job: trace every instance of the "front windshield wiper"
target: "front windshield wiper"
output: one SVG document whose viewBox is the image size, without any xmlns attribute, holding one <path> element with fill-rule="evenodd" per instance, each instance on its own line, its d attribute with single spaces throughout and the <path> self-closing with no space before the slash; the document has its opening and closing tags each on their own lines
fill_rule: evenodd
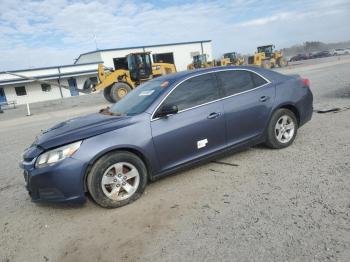
<svg viewBox="0 0 350 262">
<path fill-rule="evenodd" d="M 103 108 L 99 110 L 100 115 L 101 114 L 115 116 L 121 116 L 124 114 L 120 112 L 115 112 L 115 113 L 110 111 L 110 107 L 105 107 L 107 108 Z"/>
</svg>

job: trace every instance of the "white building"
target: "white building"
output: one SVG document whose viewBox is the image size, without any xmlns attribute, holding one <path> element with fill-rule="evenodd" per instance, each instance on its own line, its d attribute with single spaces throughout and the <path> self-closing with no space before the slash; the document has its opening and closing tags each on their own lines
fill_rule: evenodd
<svg viewBox="0 0 350 262">
<path fill-rule="evenodd" d="M 0 102 L 9 102 L 14 101 L 18 104 L 25 104 L 26 102 L 30 103 L 56 99 L 73 96 L 77 96 L 82 94 L 77 91 L 77 88 L 82 89 L 84 83 L 87 78 L 97 77 L 97 72 L 98 62 L 93 63 L 88 63 L 76 65 L 68 65 L 49 67 L 12 71 L 8 73 L 4 72 L 0 72 Z M 56 84 L 56 85 L 49 85 L 44 83 L 39 83 L 33 80 L 23 78 L 20 76 L 33 77 L 36 79 L 42 80 Z M 69 89 L 63 87 L 69 87 Z M 62 87 L 56 86 L 59 85 Z"/>
<path fill-rule="evenodd" d="M 192 56 L 199 54 L 208 54 L 208 60 L 213 60 L 211 44 L 211 40 L 198 41 L 145 46 L 121 48 L 98 50 L 82 54 L 78 57 L 73 65 L 69 65 L 19 70 L 8 72 L 0 72 L 0 103 L 14 101 L 18 104 L 31 103 L 36 102 L 63 98 L 82 94 L 77 91 L 77 88 L 82 89 L 84 83 L 87 78 L 93 78 L 97 77 L 97 71 L 98 63 L 104 63 L 105 66 L 114 68 L 117 60 L 123 58 L 129 53 L 142 52 L 151 52 L 152 62 L 174 63 L 178 71 L 186 70 L 188 64 L 192 63 Z M 53 83 L 60 84 L 61 88 L 57 86 L 40 83 L 33 80 L 23 78 L 19 76 L 32 77 L 42 80 L 46 80 Z M 62 88 L 62 86 L 70 87 L 68 89 Z"/>
</svg>

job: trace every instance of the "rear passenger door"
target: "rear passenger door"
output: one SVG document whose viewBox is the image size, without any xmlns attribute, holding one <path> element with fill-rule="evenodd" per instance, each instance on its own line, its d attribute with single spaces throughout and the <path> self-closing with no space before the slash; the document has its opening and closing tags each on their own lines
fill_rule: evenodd
<svg viewBox="0 0 350 262">
<path fill-rule="evenodd" d="M 160 118 L 154 116 L 151 122 L 152 135 L 159 162 L 160 168 L 159 172 L 165 171 L 213 152 L 226 146 L 225 133 L 225 120 L 223 114 L 223 106 L 220 99 L 219 90 L 214 73 L 210 73 L 193 77 L 176 86 L 160 106 L 159 109 L 164 105 L 177 105 L 179 112 L 175 114 Z"/>
<path fill-rule="evenodd" d="M 223 102 L 225 116 L 227 141 L 228 145 L 234 145 L 255 138 L 262 134 L 267 123 L 268 119 L 275 97 L 275 87 L 265 78 L 249 70 L 236 69 L 234 70 L 230 70 L 217 72 L 217 77 L 223 92 L 224 97 Z"/>
</svg>

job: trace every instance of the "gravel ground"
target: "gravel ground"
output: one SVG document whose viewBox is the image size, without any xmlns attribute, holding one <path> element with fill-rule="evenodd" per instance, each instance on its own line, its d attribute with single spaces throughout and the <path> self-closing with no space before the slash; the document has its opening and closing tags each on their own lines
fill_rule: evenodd
<svg viewBox="0 0 350 262">
<path fill-rule="evenodd" d="M 119 209 L 107 210 L 99 207 L 89 200 L 83 205 L 33 204 L 24 189 L 24 182 L 18 163 L 22 150 L 31 143 L 37 133 L 57 122 L 73 116 L 95 111 L 105 104 L 100 98 L 90 98 L 74 98 L 79 106 L 72 106 L 72 101 L 51 103 L 50 110 L 40 110 L 40 105 L 34 105 L 35 115 L 28 117 L 23 116 L 23 110 L 13 111 L 8 110 L 0 116 L 0 135 L 1 139 L 0 158 L 0 261 L 302 261 L 350 261 L 350 109 L 338 113 L 314 114 L 312 121 L 300 129 L 295 144 L 284 150 L 272 150 L 259 146 L 220 158 L 219 161 L 238 165 L 232 166 L 211 162 L 160 180 L 148 186 L 144 195 L 134 203 Z M 290 74 L 297 73 L 310 79 L 315 98 L 315 109 L 350 106 L 350 56 L 335 57 L 297 63 L 279 71 Z M 80 103 L 81 99 L 92 102 Z M 100 101 L 90 107 L 93 101 Z"/>
</svg>

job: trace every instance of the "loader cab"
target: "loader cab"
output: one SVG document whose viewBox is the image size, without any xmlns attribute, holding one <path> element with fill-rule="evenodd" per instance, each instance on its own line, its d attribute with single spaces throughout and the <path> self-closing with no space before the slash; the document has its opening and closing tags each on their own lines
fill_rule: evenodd
<svg viewBox="0 0 350 262">
<path fill-rule="evenodd" d="M 234 52 L 230 52 L 232 53 L 226 53 L 222 56 L 226 59 L 229 59 L 231 63 L 235 62 L 237 58 L 237 54 Z"/>
<path fill-rule="evenodd" d="M 193 56 L 193 65 L 195 69 L 200 68 L 205 64 L 207 63 L 207 55 L 205 54 L 200 54 L 202 55 L 197 55 Z"/>
<path fill-rule="evenodd" d="M 274 45 L 266 45 L 268 46 L 263 46 L 257 47 L 258 54 L 259 53 L 265 53 L 265 57 L 267 58 L 271 58 L 273 57 L 274 47 L 275 49 Z"/>
<path fill-rule="evenodd" d="M 149 51 L 145 53 L 134 53 L 127 55 L 127 59 L 128 69 L 129 70 L 131 79 L 136 82 L 139 82 L 143 80 L 148 79 L 151 77 L 152 73 L 152 64 Z"/>
</svg>

